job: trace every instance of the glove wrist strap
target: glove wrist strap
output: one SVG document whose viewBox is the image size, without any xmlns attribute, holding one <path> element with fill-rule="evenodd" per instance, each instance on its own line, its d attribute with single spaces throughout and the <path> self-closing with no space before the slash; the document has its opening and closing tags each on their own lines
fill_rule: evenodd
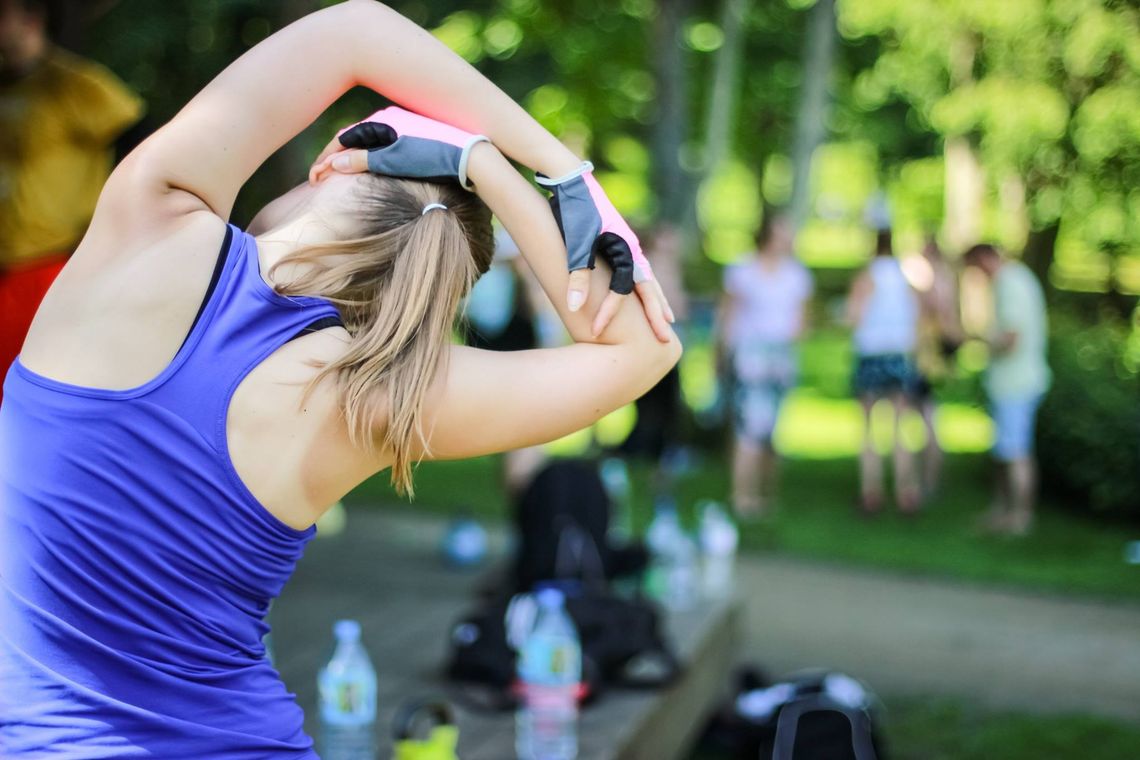
<svg viewBox="0 0 1140 760">
<path fill-rule="evenodd" d="M 594 168 L 593 163 L 587 160 L 582 162 L 575 170 L 555 178 L 547 177 L 541 174 L 537 174 L 535 178 L 536 183 L 544 187 L 555 187 L 585 174 L 593 171 Z"/>
<path fill-rule="evenodd" d="M 491 142 L 487 136 L 483 135 L 472 135 L 467 141 L 463 147 L 461 153 L 457 173 L 459 184 L 465 189 L 469 191 L 474 191 L 474 186 L 470 181 L 467 173 L 470 154 L 475 145 L 481 142 Z"/>
</svg>

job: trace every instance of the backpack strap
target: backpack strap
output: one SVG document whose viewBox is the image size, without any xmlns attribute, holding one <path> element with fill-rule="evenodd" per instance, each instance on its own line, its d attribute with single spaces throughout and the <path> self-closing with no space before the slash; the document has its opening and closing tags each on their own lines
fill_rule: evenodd
<svg viewBox="0 0 1140 760">
<path fill-rule="evenodd" d="M 772 760 L 795 760 L 794 750 L 797 731 L 800 719 L 808 713 L 819 711 L 833 712 L 843 715 L 851 723 L 852 749 L 856 760 L 878 760 L 872 739 L 872 726 L 870 718 L 865 711 L 840 704 L 826 694 L 818 693 L 799 698 L 783 706 L 780 711 L 772 756 Z"/>
</svg>

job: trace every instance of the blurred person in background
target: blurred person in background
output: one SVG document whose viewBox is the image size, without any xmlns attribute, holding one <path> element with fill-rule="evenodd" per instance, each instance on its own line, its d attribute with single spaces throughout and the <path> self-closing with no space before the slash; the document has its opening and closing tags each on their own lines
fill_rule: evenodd
<svg viewBox="0 0 1140 760">
<path fill-rule="evenodd" d="M 776 493 L 778 460 L 773 443 L 773 435 L 784 398 L 796 383 L 797 367 L 796 344 L 804 332 L 813 284 L 809 270 L 793 256 L 793 227 L 786 217 L 767 213 L 755 237 L 756 248 L 741 261 L 726 268 L 717 337 L 719 363 L 727 368 L 734 384 L 734 447 L 732 471 L 732 501 L 737 514 L 742 518 L 763 517 L 769 512 Z"/>
<path fill-rule="evenodd" d="M 141 119 L 143 103 L 106 68 L 56 47 L 48 40 L 46 4 L 40 0 L 0 0 L 0 377 L 6 372 L 20 350 L 28 328 L 41 300 L 86 229 L 113 163 L 116 141 Z"/>
<path fill-rule="evenodd" d="M 990 531 L 1020 536 L 1029 533 L 1033 523 L 1037 483 L 1037 469 L 1033 446 L 1037 410 L 1051 382 L 1051 374 L 1046 357 L 1048 323 L 1043 290 L 1035 275 L 1022 262 L 1006 259 L 993 244 L 981 243 L 968 250 L 964 256 L 964 265 L 979 268 L 992 283 L 994 325 L 985 340 L 991 351 L 991 358 L 984 382 L 996 430 L 993 454 L 1000 467 L 994 503 L 983 519 L 983 527 Z"/>
<path fill-rule="evenodd" d="M 936 405 L 935 388 L 953 372 L 953 359 L 962 341 L 957 275 L 946 260 L 933 235 L 927 235 L 922 252 L 922 260 L 927 270 L 923 285 L 929 286 L 921 291 L 921 317 L 916 361 L 919 374 L 916 392 L 916 400 L 926 431 L 926 441 L 922 454 L 922 479 L 924 496 L 928 497 L 938 489 L 944 455 L 938 438 L 935 423 Z"/>
<path fill-rule="evenodd" d="M 872 411 L 878 400 L 889 399 L 894 413 L 894 480 L 896 502 L 901 513 L 915 513 L 921 504 L 921 490 L 912 455 L 903 444 L 900 433 L 903 417 L 913 404 L 919 381 L 914 359 L 917 344 L 920 313 L 919 297 L 905 276 L 898 260 L 893 254 L 891 230 L 881 228 L 877 234 L 874 258 L 854 280 L 847 300 L 847 321 L 854 329 L 855 368 L 853 378 L 853 390 L 861 404 L 864 416 L 864 433 L 860 461 L 860 504 L 865 514 L 877 513 L 882 507 L 884 490 L 884 469 L 882 459 L 875 447 L 872 432 Z"/>
<path fill-rule="evenodd" d="M 675 366 L 663 377 L 661 381 L 636 401 L 637 420 L 634 427 L 621 447 L 621 452 L 627 456 L 644 457 L 655 464 L 654 487 L 659 490 L 667 487 L 665 460 L 678 446 L 682 408 L 680 374 L 679 367 Z M 677 320 L 674 329 L 681 329 L 688 317 L 688 296 L 684 288 L 682 270 L 683 242 L 680 230 L 668 223 L 661 223 L 646 235 L 645 253 L 653 267 L 654 273 Z"/>
</svg>

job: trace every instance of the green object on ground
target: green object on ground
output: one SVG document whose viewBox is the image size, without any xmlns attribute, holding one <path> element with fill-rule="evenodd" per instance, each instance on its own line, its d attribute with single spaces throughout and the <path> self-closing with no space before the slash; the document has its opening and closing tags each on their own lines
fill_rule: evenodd
<svg viewBox="0 0 1140 760">
<path fill-rule="evenodd" d="M 453 725 L 441 725 L 433 728 L 428 738 L 424 740 L 407 739 L 396 742 L 394 760 L 456 760 L 457 756 L 456 752 L 459 736 L 459 729 Z"/>
</svg>

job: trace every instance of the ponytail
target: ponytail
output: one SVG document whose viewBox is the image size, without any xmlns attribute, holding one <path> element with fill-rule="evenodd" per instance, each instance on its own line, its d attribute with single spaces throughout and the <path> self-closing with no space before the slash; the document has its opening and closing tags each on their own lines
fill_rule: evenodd
<svg viewBox="0 0 1140 760">
<path fill-rule="evenodd" d="M 329 375 L 336 378 L 338 394 L 352 443 L 370 452 L 382 447 L 392 452 L 391 481 L 399 493 L 414 495 L 412 476 L 414 450 L 427 451 L 427 432 L 424 428 L 423 407 L 427 392 L 446 367 L 447 349 L 460 301 L 478 277 L 489 268 L 493 247 L 488 210 L 475 195 L 449 186 L 366 175 L 362 217 L 365 234 L 355 239 L 307 248 L 285 256 L 273 269 L 289 262 L 305 262 L 307 271 L 302 277 L 277 288 L 282 294 L 318 296 L 337 304 L 351 339 L 345 354 L 321 368 L 311 387 Z"/>
</svg>

